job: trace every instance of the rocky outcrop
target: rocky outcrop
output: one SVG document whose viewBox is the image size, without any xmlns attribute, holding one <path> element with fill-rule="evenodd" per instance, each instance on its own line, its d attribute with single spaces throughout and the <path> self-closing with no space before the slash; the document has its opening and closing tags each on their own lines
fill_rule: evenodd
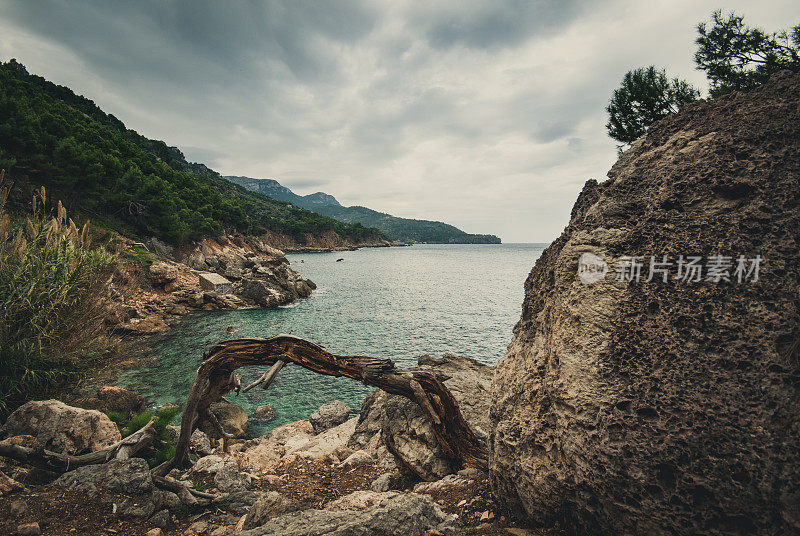
<svg viewBox="0 0 800 536">
<path fill-rule="evenodd" d="M 3 428 L 4 436 L 21 436 L 26 435 L 35 437 L 37 446 L 55 452 L 67 454 L 81 454 L 100 450 L 113 444 L 122 438 L 115 424 L 104 414 L 99 411 L 83 409 L 69 406 L 58 400 L 48 400 L 44 401 L 30 401 L 16 409 L 8 418 Z"/>
<path fill-rule="evenodd" d="M 800 332 L 800 76 L 782 74 L 755 91 L 687 105 L 681 112 L 657 123 L 621 157 L 602 184 L 589 180 L 574 206 L 568 227 L 537 261 L 526 282 L 523 311 L 507 353 L 497 366 L 492 399 L 491 478 L 496 497 L 508 511 L 536 524 L 564 523 L 572 532 L 599 534 L 740 534 L 793 533 L 800 531 L 800 378 L 797 358 L 788 350 Z M 702 280 L 689 282 L 678 269 L 680 256 L 701 256 Z M 641 280 L 633 280 L 624 256 L 645 256 Z M 747 272 L 758 255 L 762 260 L 758 277 L 737 271 L 740 254 Z M 651 254 L 656 262 L 670 261 L 647 282 Z M 579 273 L 579 258 L 586 253 L 592 256 Z M 724 269 L 713 272 L 717 255 Z"/>
<path fill-rule="evenodd" d="M 424 480 L 437 480 L 459 469 L 443 454 L 429 421 L 417 404 L 404 397 L 389 394 L 383 391 L 375 391 L 366 398 L 362 405 L 359 422 L 348 444 L 353 450 L 363 449 L 382 458 L 386 457 L 382 452 L 388 448 L 402 469 Z M 489 426 L 490 387 L 494 369 L 469 358 L 446 354 L 441 359 L 423 355 L 418 362 L 418 368 L 437 374 L 454 396 L 466 420 L 479 437 L 486 437 Z"/>
<path fill-rule="evenodd" d="M 114 330 L 126 333 L 152 333 L 165 330 L 172 321 L 193 310 L 233 309 L 250 306 L 274 308 L 311 295 L 316 285 L 291 268 L 283 252 L 264 243 L 261 239 L 223 236 L 214 240 L 206 239 L 188 248 L 173 248 L 151 238 L 144 244 L 121 239 L 131 256 L 144 255 L 161 257 L 144 270 L 146 265 L 139 261 L 120 263 L 109 288 L 107 322 Z"/>
<path fill-rule="evenodd" d="M 352 409 L 345 403 L 339 399 L 331 402 L 324 404 L 312 413 L 309 418 L 315 433 L 319 434 L 330 428 L 337 426 L 348 420 Z"/>
</svg>

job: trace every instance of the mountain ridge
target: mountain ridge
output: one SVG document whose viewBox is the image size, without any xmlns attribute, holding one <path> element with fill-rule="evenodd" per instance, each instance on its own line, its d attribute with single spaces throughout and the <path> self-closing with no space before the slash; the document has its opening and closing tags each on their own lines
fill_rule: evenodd
<svg viewBox="0 0 800 536">
<path fill-rule="evenodd" d="M 438 221 L 404 218 L 381 212 L 360 205 L 344 206 L 332 195 L 322 192 L 300 196 L 274 179 L 263 179 L 240 176 L 224 176 L 224 178 L 248 189 L 335 219 L 344 223 L 357 224 L 378 229 L 391 238 L 406 242 L 468 244 L 496 244 L 501 242 L 499 237 L 489 234 L 474 234 L 468 233 L 452 225 Z"/>
</svg>

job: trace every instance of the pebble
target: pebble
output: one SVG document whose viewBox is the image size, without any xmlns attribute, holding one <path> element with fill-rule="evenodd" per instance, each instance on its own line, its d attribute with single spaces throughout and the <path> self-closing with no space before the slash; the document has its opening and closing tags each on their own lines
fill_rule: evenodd
<svg viewBox="0 0 800 536">
<path fill-rule="evenodd" d="M 41 530 L 37 522 L 23 524 L 18 526 L 16 534 L 20 536 L 38 536 L 41 534 Z"/>
<path fill-rule="evenodd" d="M 163 536 L 163 532 L 161 528 L 153 528 L 146 533 L 146 536 Z"/>
<path fill-rule="evenodd" d="M 27 505 L 24 501 L 20 500 L 14 500 L 10 505 L 10 514 L 14 517 L 21 517 L 26 513 L 28 509 Z"/>
</svg>

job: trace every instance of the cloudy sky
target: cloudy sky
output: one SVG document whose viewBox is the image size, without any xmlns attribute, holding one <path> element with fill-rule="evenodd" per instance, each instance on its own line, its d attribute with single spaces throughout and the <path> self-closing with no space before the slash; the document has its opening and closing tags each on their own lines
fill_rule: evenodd
<svg viewBox="0 0 800 536">
<path fill-rule="evenodd" d="M 141 0 L 134 2 L 102 0 L 0 0 L 0 59 L 18 58 L 31 71 L 85 95 L 144 135 L 181 147 L 189 159 L 202 162 L 221 173 L 274 178 L 301 194 L 325 190 L 346 205 L 359 204 L 397 215 L 446 221 L 470 232 L 498 234 L 505 242 L 550 241 L 560 233 L 582 184 L 589 178 L 603 178 L 617 156 L 614 142 L 606 136 L 604 106 L 626 70 L 653 63 L 706 89 L 705 77 L 693 65 L 695 26 L 720 6 L 743 14 L 747 22 L 771 31 L 800 23 L 800 4 L 796 0 L 707 2 L 703 0 L 649 1 L 583 0 L 521 1 L 255 1 Z"/>
</svg>

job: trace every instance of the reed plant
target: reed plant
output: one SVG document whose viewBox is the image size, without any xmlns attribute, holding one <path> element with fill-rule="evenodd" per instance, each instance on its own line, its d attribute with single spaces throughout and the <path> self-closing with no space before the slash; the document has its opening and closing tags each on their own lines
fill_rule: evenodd
<svg viewBox="0 0 800 536">
<path fill-rule="evenodd" d="M 21 401 L 71 380 L 75 380 L 95 359 L 107 352 L 111 343 L 104 326 L 104 314 L 101 297 L 114 268 L 116 258 L 101 247 L 92 247 L 89 222 L 78 228 L 61 203 L 50 206 L 44 186 L 33 194 L 29 213 L 13 218 L 6 209 L 9 191 L 4 185 L 4 174 L 0 171 L 0 415 L 5 414 L 12 402 Z"/>
</svg>

